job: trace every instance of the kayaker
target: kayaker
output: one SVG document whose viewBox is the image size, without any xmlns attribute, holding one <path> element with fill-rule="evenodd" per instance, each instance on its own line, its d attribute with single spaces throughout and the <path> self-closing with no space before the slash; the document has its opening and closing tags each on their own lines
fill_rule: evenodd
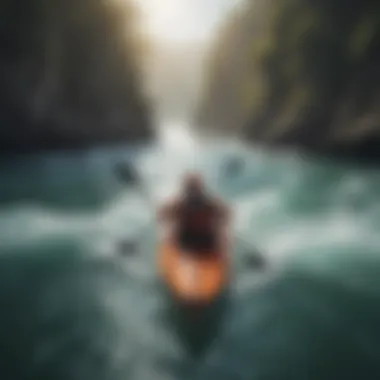
<svg viewBox="0 0 380 380">
<path fill-rule="evenodd" d="M 222 201 L 215 196 L 208 193 L 201 175 L 194 173 L 187 173 L 182 182 L 182 189 L 179 197 L 168 202 L 159 210 L 158 215 L 159 220 L 165 223 L 172 223 L 174 238 L 182 248 L 197 251 L 211 251 L 219 247 L 219 244 L 222 240 L 230 219 L 230 210 Z"/>
</svg>

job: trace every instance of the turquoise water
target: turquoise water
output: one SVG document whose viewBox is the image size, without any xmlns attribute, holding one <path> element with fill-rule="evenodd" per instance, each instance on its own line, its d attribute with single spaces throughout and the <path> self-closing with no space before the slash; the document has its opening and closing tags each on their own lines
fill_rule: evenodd
<svg viewBox="0 0 380 380">
<path fill-rule="evenodd" d="M 221 142 L 200 146 L 179 126 L 165 127 L 162 132 L 162 140 L 153 148 L 143 151 L 130 148 L 68 155 L 37 156 L 1 164 L 0 205 L 0 306 L 1 378 L 24 379 L 126 379 L 130 380 L 171 379 L 368 379 L 379 379 L 380 329 L 380 236 L 380 174 L 372 170 L 335 164 L 325 161 L 310 161 L 288 152 L 276 155 Z M 239 237 L 233 259 L 234 279 L 231 287 L 230 302 L 220 332 L 209 344 L 203 343 L 203 356 L 190 358 L 185 344 L 167 317 L 168 304 L 157 283 L 154 262 L 155 229 L 151 221 L 151 207 L 175 191 L 179 176 L 186 168 L 197 168 L 204 173 L 210 186 L 231 202 L 234 212 L 234 232 Z M 149 200 L 118 182 L 112 166 L 121 159 L 133 160 L 140 169 L 149 192 Z M 247 267 L 245 259 L 251 254 L 251 246 L 265 254 L 270 266 L 262 273 Z M 139 254 L 128 256 L 120 254 L 121 242 L 127 238 L 139 238 Z M 232 157 L 241 157 L 243 164 L 241 172 L 228 176 L 224 175 L 225 162 Z"/>
</svg>

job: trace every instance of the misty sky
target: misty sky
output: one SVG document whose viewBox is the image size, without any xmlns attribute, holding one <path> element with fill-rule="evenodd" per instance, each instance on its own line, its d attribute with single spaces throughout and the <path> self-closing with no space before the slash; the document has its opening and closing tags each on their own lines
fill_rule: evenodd
<svg viewBox="0 0 380 380">
<path fill-rule="evenodd" d="M 215 26 L 225 14 L 227 10 L 240 0 L 135 0 L 141 7 L 144 13 L 147 31 L 157 40 L 161 42 L 187 42 L 207 39 Z"/>
</svg>

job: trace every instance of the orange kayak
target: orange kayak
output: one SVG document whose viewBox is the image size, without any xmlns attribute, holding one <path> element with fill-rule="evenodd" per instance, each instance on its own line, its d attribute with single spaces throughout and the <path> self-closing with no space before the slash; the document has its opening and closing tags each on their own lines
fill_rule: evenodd
<svg viewBox="0 0 380 380">
<path fill-rule="evenodd" d="M 208 304 L 215 300 L 223 291 L 228 282 L 229 272 L 228 258 L 226 252 L 194 252 L 184 251 L 173 243 L 171 239 L 167 238 L 162 241 L 159 248 L 158 257 L 158 266 L 161 276 L 172 295 L 180 302 L 191 304 Z"/>
</svg>

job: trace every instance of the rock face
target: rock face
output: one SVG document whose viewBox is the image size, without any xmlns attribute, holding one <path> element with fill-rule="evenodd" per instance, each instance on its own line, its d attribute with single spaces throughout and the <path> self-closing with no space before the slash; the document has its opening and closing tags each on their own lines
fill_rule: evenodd
<svg viewBox="0 0 380 380">
<path fill-rule="evenodd" d="M 368 0 L 249 0 L 234 10 L 220 31 L 211 54 L 203 97 L 196 120 L 203 130 L 239 134 L 252 140 L 271 145 L 284 144 L 307 148 L 318 152 L 358 156 L 375 155 L 380 157 L 380 43 L 380 3 Z"/>
<path fill-rule="evenodd" d="M 99 0 L 3 0 L 0 9 L 0 118 L 1 122 L 0 137 L 0 148 L 3 153 L 84 147 L 97 144 L 146 141 L 153 137 L 149 107 L 141 89 L 140 70 L 140 49 L 136 24 L 136 11 L 126 2 Z"/>
</svg>

